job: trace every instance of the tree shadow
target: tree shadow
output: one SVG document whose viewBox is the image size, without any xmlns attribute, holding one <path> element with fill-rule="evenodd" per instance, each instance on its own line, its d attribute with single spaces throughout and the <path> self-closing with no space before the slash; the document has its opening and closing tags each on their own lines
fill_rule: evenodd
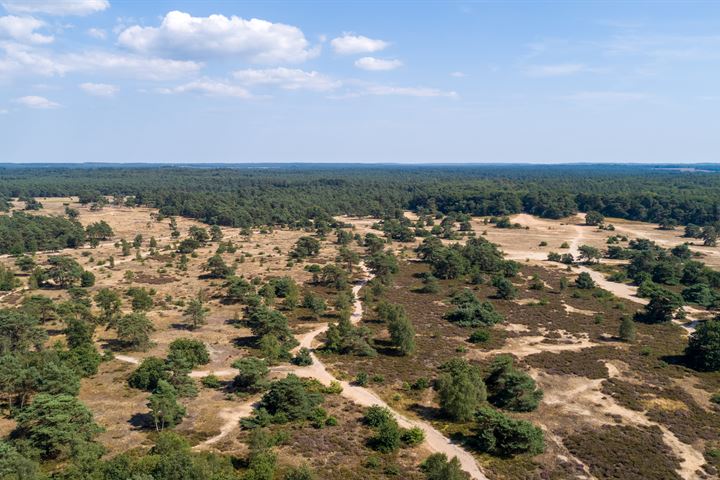
<svg viewBox="0 0 720 480">
<path fill-rule="evenodd" d="M 418 403 L 414 403 L 409 406 L 409 410 L 417 414 L 421 418 L 427 421 L 438 420 L 445 420 L 445 419 L 440 408 L 424 405 Z"/>
<path fill-rule="evenodd" d="M 128 421 L 129 424 L 133 426 L 137 430 L 142 430 L 152 428 L 154 428 L 154 422 L 150 413 L 134 413 Z"/>
<path fill-rule="evenodd" d="M 256 347 L 258 338 L 254 336 L 246 336 L 244 337 L 237 337 L 232 340 L 233 345 L 239 348 L 252 348 Z"/>
</svg>

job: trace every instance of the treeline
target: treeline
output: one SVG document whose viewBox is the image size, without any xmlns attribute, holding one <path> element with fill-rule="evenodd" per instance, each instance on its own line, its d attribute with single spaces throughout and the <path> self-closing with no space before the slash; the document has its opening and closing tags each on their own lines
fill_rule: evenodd
<svg viewBox="0 0 720 480">
<path fill-rule="evenodd" d="M 284 225 L 341 214 L 386 216 L 399 209 L 433 212 L 500 216 L 523 212 L 551 218 L 559 218 L 580 211 L 596 211 L 608 216 L 661 223 L 665 225 L 684 224 L 706 225 L 720 220 L 720 178 L 715 171 L 675 171 L 649 166 L 585 165 L 559 166 L 349 166 L 290 165 L 261 168 L 257 166 L 211 167 L 88 167 L 0 168 L 0 199 L 78 195 L 88 200 L 106 194 L 128 197 L 128 204 L 142 204 L 159 208 L 164 215 L 180 215 L 199 219 L 208 223 L 239 227 L 273 224 Z"/>
</svg>

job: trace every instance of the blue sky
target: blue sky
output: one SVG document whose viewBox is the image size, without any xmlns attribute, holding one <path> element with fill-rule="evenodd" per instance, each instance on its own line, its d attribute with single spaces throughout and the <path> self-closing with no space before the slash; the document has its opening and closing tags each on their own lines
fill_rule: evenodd
<svg viewBox="0 0 720 480">
<path fill-rule="evenodd" d="M 539 163 L 580 162 L 717 162 L 720 145 L 720 2 L 512 1 L 302 1 L 0 0 L 0 162 L 406 162 L 516 162 Z"/>
</svg>

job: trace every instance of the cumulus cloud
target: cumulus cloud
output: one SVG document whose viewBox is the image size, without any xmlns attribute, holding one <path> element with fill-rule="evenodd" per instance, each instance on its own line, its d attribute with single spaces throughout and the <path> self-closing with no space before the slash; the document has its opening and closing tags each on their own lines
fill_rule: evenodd
<svg viewBox="0 0 720 480">
<path fill-rule="evenodd" d="M 106 0 L 2 0 L 0 3 L 9 13 L 30 14 L 41 13 L 60 16 L 71 15 L 75 15 L 82 16 L 97 12 L 102 11 L 110 7 L 110 3 Z"/>
<path fill-rule="evenodd" d="M 403 62 L 396 59 L 380 59 L 372 57 L 362 57 L 354 62 L 355 66 L 361 69 L 371 71 L 384 71 L 393 70 L 402 66 Z"/>
<path fill-rule="evenodd" d="M 529 76 L 538 77 L 548 77 L 567 76 L 589 71 L 589 69 L 583 64 L 565 63 L 567 64 L 539 65 L 531 65 L 526 68 L 526 72 Z"/>
<path fill-rule="evenodd" d="M 22 17 L 10 15 L 0 17 L 0 37 L 7 37 L 17 41 L 35 44 L 46 44 L 54 41 L 53 36 L 43 35 L 34 31 L 45 26 L 45 22 L 32 17 Z"/>
<path fill-rule="evenodd" d="M 331 41 L 331 45 L 335 52 L 342 55 L 346 55 L 370 53 L 380 51 L 388 47 L 389 43 L 382 40 L 369 38 L 367 37 L 346 33 L 339 37 L 335 38 Z"/>
<path fill-rule="evenodd" d="M 119 36 L 119 43 L 125 47 L 137 52 L 152 53 L 189 58 L 203 58 L 217 56 L 240 56 L 254 63 L 270 64 L 285 62 L 295 63 L 304 61 L 316 55 L 319 50 L 311 48 L 302 31 L 298 27 L 253 18 L 248 20 L 236 16 L 212 15 L 205 17 L 194 17 L 187 13 L 176 11 L 168 12 L 158 27 L 143 27 L 136 25 L 125 29 Z"/>
<path fill-rule="evenodd" d="M 41 96 L 26 96 L 15 99 L 16 103 L 32 109 L 52 109 L 59 108 L 61 105 L 46 98 Z"/>
<path fill-rule="evenodd" d="M 245 99 L 252 98 L 252 94 L 243 87 L 220 81 L 208 79 L 201 79 L 181 85 L 176 87 L 160 89 L 159 92 L 165 94 L 197 93 L 209 96 L 228 97 L 241 98 Z"/>
<path fill-rule="evenodd" d="M 114 53 L 101 50 L 95 50 L 57 55 L 46 51 L 19 44 L 6 43 L 0 45 L 0 49 L 4 50 L 5 55 L 0 58 L 0 76 L 37 75 L 50 77 L 63 75 L 74 72 L 89 73 L 106 73 L 126 77 L 162 80 L 178 78 L 196 73 L 202 68 L 203 64 L 196 62 L 152 58 L 136 55 Z"/>
<path fill-rule="evenodd" d="M 299 69 L 291 69 L 282 67 L 267 69 L 247 69 L 234 72 L 234 77 L 242 83 L 246 85 L 276 85 L 283 89 L 292 90 L 298 90 L 302 89 L 318 91 L 325 91 L 332 90 L 340 86 L 341 82 L 330 78 L 315 71 L 306 71 Z"/>
<path fill-rule="evenodd" d="M 89 94 L 94 96 L 105 97 L 111 97 L 115 95 L 119 90 L 117 86 L 109 84 L 95 83 L 86 82 L 79 85 L 82 90 Z"/>
</svg>

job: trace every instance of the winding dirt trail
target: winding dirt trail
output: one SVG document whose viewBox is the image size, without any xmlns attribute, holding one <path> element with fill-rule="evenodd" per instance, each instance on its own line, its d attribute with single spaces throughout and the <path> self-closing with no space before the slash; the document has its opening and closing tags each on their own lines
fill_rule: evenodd
<svg viewBox="0 0 720 480">
<path fill-rule="evenodd" d="M 472 454 L 450 440 L 430 424 L 420 420 L 409 418 L 393 409 L 373 391 L 339 380 L 329 372 L 324 364 L 312 350 L 316 338 L 328 330 L 328 324 L 321 324 L 310 331 L 296 336 L 299 344 L 292 352 L 297 352 L 301 347 L 311 350 L 313 364 L 309 366 L 282 366 L 271 369 L 272 373 L 293 373 L 300 377 L 317 379 L 322 384 L 328 386 L 335 381 L 342 386 L 341 395 L 359 405 L 366 407 L 379 405 L 388 409 L 403 428 L 421 428 L 425 434 L 425 446 L 434 453 L 444 453 L 448 458 L 457 457 L 463 470 L 474 480 L 488 480 L 479 467 Z M 260 397 L 252 397 L 235 406 L 220 410 L 217 415 L 225 421 L 221 427 L 219 433 L 194 447 L 198 450 L 210 447 L 227 436 L 238 427 L 240 419 L 252 415 L 254 405 Z M 363 305 L 358 293 L 372 278 L 365 264 L 361 262 L 360 266 L 364 277 L 353 286 L 352 291 L 355 299 L 351 322 L 357 325 L 363 318 Z M 195 370 L 190 373 L 191 378 L 199 378 L 212 374 L 221 377 L 228 377 L 236 374 L 235 369 L 223 369 L 219 370 Z M 138 364 L 140 359 L 125 355 L 115 355 L 116 359 L 127 363 Z"/>
</svg>

